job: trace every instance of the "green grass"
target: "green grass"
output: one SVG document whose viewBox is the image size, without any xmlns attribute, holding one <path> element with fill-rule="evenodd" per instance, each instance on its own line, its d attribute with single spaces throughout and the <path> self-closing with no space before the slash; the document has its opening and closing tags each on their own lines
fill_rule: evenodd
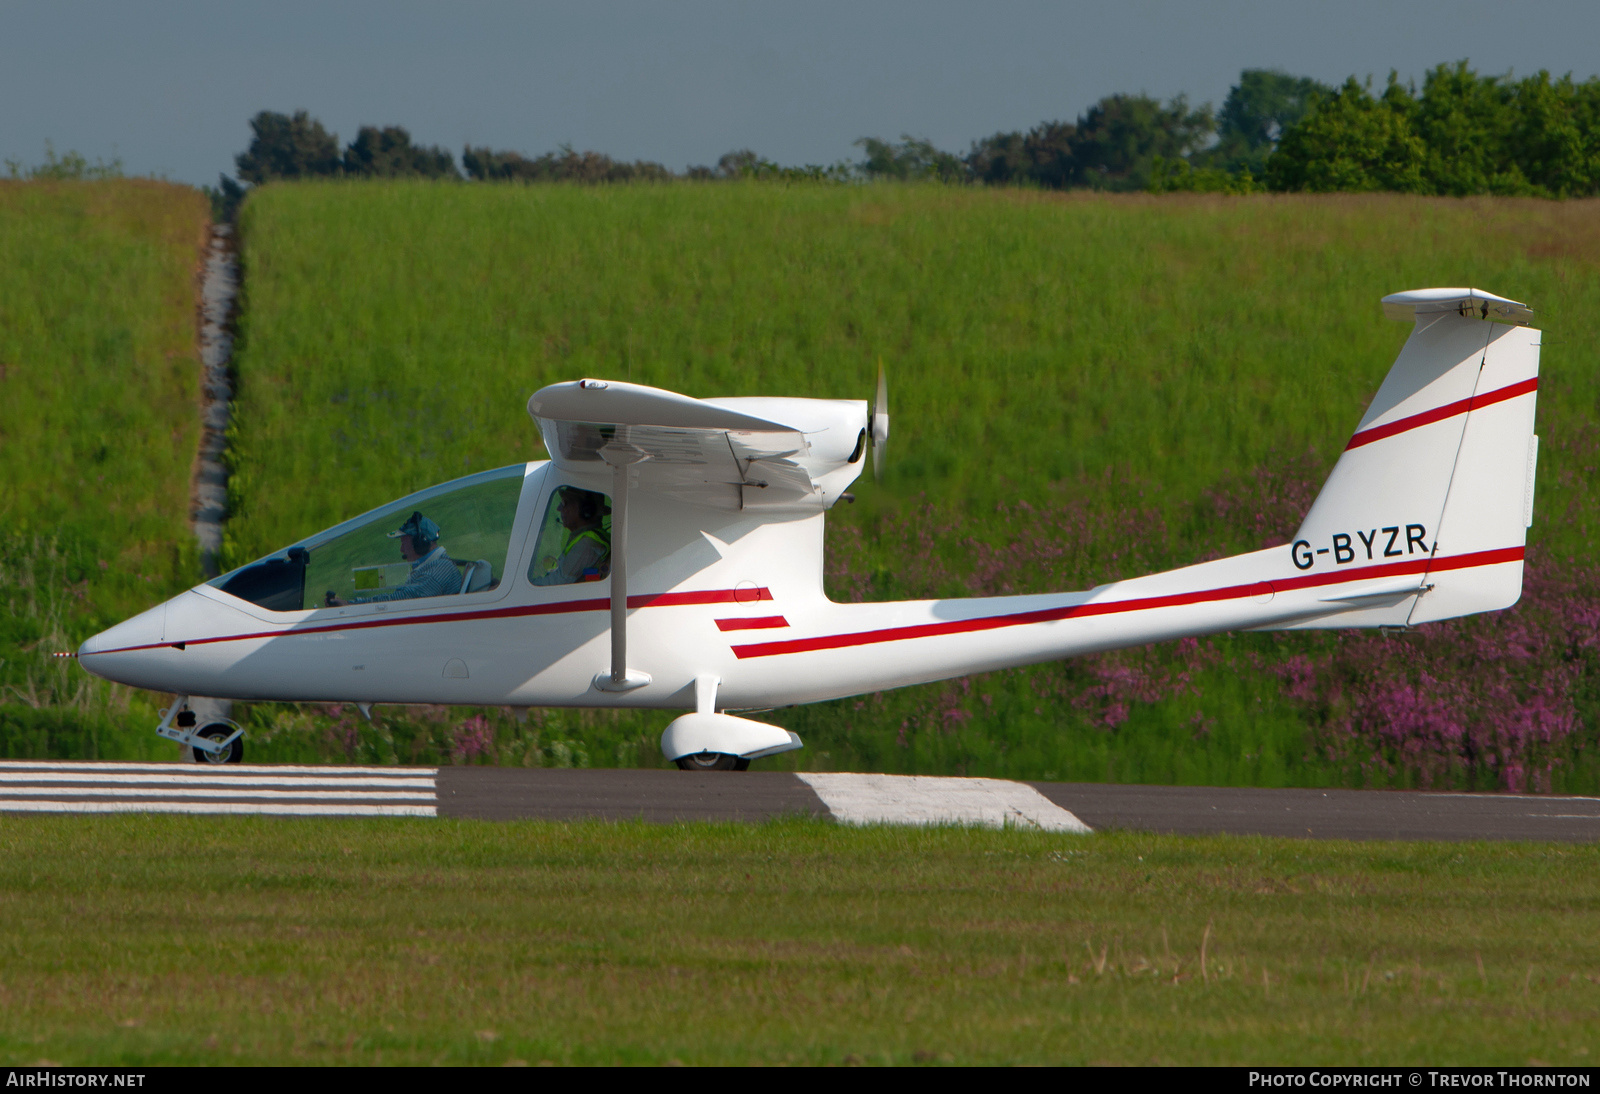
<svg viewBox="0 0 1600 1094">
<path fill-rule="evenodd" d="M 989 522 L 995 500 L 1051 501 L 1061 488 L 1127 497 L 1106 472 L 1133 476 L 1156 506 L 1191 500 L 1244 470 L 1318 450 L 1321 470 L 1330 466 L 1407 333 L 1381 317 L 1376 297 L 1402 286 L 1473 283 L 1535 302 L 1547 333 L 1540 427 L 1556 441 L 1591 424 L 1600 336 L 1600 287 L 1592 276 L 1599 203 L 1429 201 L 1392 197 L 1106 198 L 918 187 L 478 187 L 392 183 L 270 186 L 252 197 L 243 219 L 248 300 L 238 434 L 239 510 L 230 528 L 240 560 L 442 478 L 542 454 L 523 402 L 541 384 L 590 373 L 673 387 L 691 394 L 865 397 L 880 359 L 893 377 L 894 465 L 889 491 L 862 488 L 863 504 L 833 518 L 870 528 L 873 517 L 926 494 L 972 521 Z M 1540 510 L 1579 519 L 1538 525 L 1538 539 L 1559 552 L 1585 547 L 1595 515 L 1555 453 L 1541 478 Z M 1187 562 L 1197 546 L 1175 536 L 1163 553 Z"/>
<path fill-rule="evenodd" d="M 830 589 L 842 599 L 1065 590 L 1249 549 L 1293 528 L 1408 333 L 1379 312 L 1379 295 L 1416 286 L 1470 284 L 1534 303 L 1544 331 L 1535 568 L 1587 567 L 1600 513 L 1592 494 L 1600 340 L 1600 202 L 1428 200 L 1394 196 L 1114 197 L 932 187 L 725 186 L 475 187 L 410 183 L 266 186 L 243 209 L 246 296 L 228 555 L 239 563 L 419 487 L 542 452 L 523 403 L 537 386 L 586 374 L 628 379 L 700 395 L 866 396 L 880 360 L 893 378 L 892 473 L 829 515 Z M 1204 643 L 1196 656 L 1163 650 L 1026 670 L 770 715 L 806 738 L 809 748 L 770 764 L 1064 778 L 1293 785 L 1416 785 L 1432 779 L 1398 747 L 1374 763 L 1337 755 L 1315 713 L 1285 697 L 1276 669 L 1295 656 L 1332 657 L 1341 639 L 1250 635 Z M 487 711 L 497 742 L 479 760 L 550 763 L 552 738 L 598 763 L 655 763 L 661 717 L 537 715 L 530 726 Z M 1589 681 L 1577 743 L 1563 749 L 1551 786 L 1600 790 L 1600 682 Z M 454 737 L 471 712 L 392 712 L 388 716 L 419 762 L 466 758 Z M 1084 699 L 1128 671 L 1153 680 L 1118 713 Z M 381 759 L 389 745 L 355 730 L 328 754 Z M 258 739 L 254 755 L 285 759 L 312 738 Z M 1455 785 L 1494 788 L 1500 775 L 1452 776 Z M 287 716 L 270 707 L 250 715 L 261 729 Z M 332 725 L 338 716 L 305 711 L 293 718 Z"/>
<path fill-rule="evenodd" d="M 0 1055 L 7 1064 L 328 1063 L 1102 1063 L 1591 1064 L 1600 1049 L 1600 851 L 1593 846 L 1351 843 L 1105 834 L 1085 838 L 1012 831 L 845 829 L 807 820 L 758 825 L 573 824 L 125 817 L 0 820 Z"/>
<path fill-rule="evenodd" d="M 195 279 L 209 211 L 204 195 L 195 189 L 144 180 L 90 182 L 0 182 L 0 751 L 7 755 L 141 755 L 151 704 L 48 660 L 51 650 L 74 648 L 83 638 L 195 582 L 201 575 L 188 524 L 190 479 L 199 430 Z"/>
</svg>

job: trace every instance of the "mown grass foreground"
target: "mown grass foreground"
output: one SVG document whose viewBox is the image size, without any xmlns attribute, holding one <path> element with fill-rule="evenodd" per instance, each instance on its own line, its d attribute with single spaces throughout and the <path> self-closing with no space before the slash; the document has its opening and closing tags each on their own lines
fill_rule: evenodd
<svg viewBox="0 0 1600 1094">
<path fill-rule="evenodd" d="M 1019 831 L 850 829 L 807 820 L 748 826 L 130 817 L 0 819 L 0 1054 L 8 1064 L 309 1063 L 1319 1063 L 1592 1064 L 1600 1047 L 1600 847 L 1555 845 L 1350 843 L 1118 834 L 1066 837 Z"/>
</svg>

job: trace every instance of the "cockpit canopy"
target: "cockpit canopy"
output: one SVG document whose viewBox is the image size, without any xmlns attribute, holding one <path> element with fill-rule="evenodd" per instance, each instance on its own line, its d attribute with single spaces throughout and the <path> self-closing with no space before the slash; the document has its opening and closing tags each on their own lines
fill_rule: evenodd
<svg viewBox="0 0 1600 1094">
<path fill-rule="evenodd" d="M 519 464 L 455 480 L 402 498 L 208 582 L 211 586 L 272 611 L 291 612 L 330 605 L 468 594 L 497 588 L 504 576 L 518 504 L 529 465 Z"/>
</svg>

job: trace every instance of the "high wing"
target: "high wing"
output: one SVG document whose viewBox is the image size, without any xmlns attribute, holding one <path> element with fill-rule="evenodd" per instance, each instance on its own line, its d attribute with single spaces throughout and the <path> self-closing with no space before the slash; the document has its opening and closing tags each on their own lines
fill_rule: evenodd
<svg viewBox="0 0 1600 1094">
<path fill-rule="evenodd" d="M 528 407 L 556 467 L 577 474 L 601 472 L 620 461 L 630 466 L 630 488 L 659 493 L 693 504 L 728 510 L 817 510 L 831 507 L 859 474 L 867 424 L 865 401 L 782 398 L 735 398 L 699 400 L 657 388 L 617 381 L 587 379 L 547 386 L 529 398 Z"/>
<path fill-rule="evenodd" d="M 627 668 L 629 497 L 635 491 L 654 492 L 695 505 L 738 511 L 818 511 L 832 506 L 858 474 L 867 439 L 867 407 L 863 401 L 749 398 L 700 400 L 655 388 L 623 382 L 587 379 L 548 386 L 531 395 L 528 404 L 555 466 L 580 480 L 610 471 L 612 507 L 610 581 L 612 668 L 593 682 L 601 691 L 626 692 L 651 683 L 649 674 Z"/>
</svg>

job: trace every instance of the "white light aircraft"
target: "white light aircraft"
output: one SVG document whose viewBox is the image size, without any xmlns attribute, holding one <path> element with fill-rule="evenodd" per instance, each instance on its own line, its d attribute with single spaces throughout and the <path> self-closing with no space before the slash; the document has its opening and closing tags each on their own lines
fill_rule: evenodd
<svg viewBox="0 0 1600 1094">
<path fill-rule="evenodd" d="M 837 604 L 823 590 L 823 518 L 858 475 L 867 452 L 880 463 L 889 429 L 882 376 L 876 403 L 794 398 L 694 398 L 629 383 L 588 379 L 541 388 L 527 403 L 552 458 L 472 475 L 402 498 L 196 587 L 84 642 L 77 655 L 88 671 L 118 682 L 177 695 L 158 730 L 203 762 L 239 762 L 242 731 L 231 722 L 197 725 L 188 697 L 325 702 L 638 708 L 686 711 L 664 729 L 662 752 L 685 769 L 744 769 L 752 759 L 802 747 L 795 733 L 725 712 L 807 703 L 1205 633 L 1303 628 L 1396 628 L 1508 607 L 1519 599 L 1538 448 L 1533 430 L 1540 339 L 1527 306 L 1473 289 L 1425 289 L 1384 297 L 1385 313 L 1415 327 L 1291 544 L 1059 595 Z"/>
</svg>

